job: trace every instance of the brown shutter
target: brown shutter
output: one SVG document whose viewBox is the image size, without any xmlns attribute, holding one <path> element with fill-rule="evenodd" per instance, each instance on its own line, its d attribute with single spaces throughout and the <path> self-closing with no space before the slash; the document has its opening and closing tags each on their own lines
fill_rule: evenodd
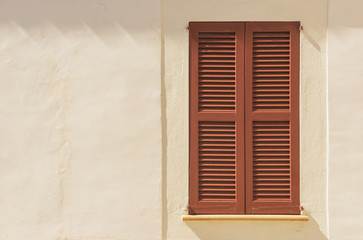
<svg viewBox="0 0 363 240">
<path fill-rule="evenodd" d="M 299 214 L 299 208 L 299 29 L 299 22 L 291 22 L 287 23 L 246 23 L 245 56 L 245 95 L 245 115 L 246 127 L 245 131 L 246 153 L 246 213 L 253 214 Z"/>
<path fill-rule="evenodd" d="M 244 69 L 244 23 L 190 23 L 190 160 L 190 214 L 210 214 L 243 213 L 245 204 L 244 187 L 244 111 L 244 85 L 243 81 Z"/>
</svg>

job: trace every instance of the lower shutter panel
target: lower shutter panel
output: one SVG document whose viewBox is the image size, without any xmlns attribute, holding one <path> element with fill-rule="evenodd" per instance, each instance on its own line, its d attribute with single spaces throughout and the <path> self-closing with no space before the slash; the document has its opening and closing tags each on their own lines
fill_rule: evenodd
<svg viewBox="0 0 363 240">
<path fill-rule="evenodd" d="M 235 122 L 199 122 L 199 197 L 199 201 L 236 201 L 236 136 Z"/>
<path fill-rule="evenodd" d="M 245 131 L 246 155 L 246 213 L 255 214 L 299 214 L 299 208 L 299 106 L 299 30 L 299 23 L 246 23 L 245 60 L 246 64 L 245 85 L 246 96 L 245 101 L 245 115 L 246 127 Z"/>
<path fill-rule="evenodd" d="M 243 95 L 243 59 L 244 24 L 240 23 L 190 23 L 190 150 L 190 183 L 189 191 L 190 195 L 189 214 L 241 214 L 244 210 L 244 189 L 243 134 L 244 130 Z M 242 135 L 236 134 L 240 131 Z"/>
<path fill-rule="evenodd" d="M 253 124 L 253 200 L 256 201 L 263 200 L 276 201 L 283 201 L 291 199 L 291 180 L 290 182 L 291 174 L 290 167 L 291 169 L 290 140 L 290 126 L 289 121 L 254 121 Z"/>
</svg>

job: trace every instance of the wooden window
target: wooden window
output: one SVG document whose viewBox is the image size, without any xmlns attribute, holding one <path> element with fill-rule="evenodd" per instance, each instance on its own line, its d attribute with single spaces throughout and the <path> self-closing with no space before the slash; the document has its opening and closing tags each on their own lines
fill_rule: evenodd
<svg viewBox="0 0 363 240">
<path fill-rule="evenodd" d="M 191 22 L 190 27 L 190 188 L 190 214 L 299 214 L 299 22 L 233 22 L 213 23 Z"/>
</svg>

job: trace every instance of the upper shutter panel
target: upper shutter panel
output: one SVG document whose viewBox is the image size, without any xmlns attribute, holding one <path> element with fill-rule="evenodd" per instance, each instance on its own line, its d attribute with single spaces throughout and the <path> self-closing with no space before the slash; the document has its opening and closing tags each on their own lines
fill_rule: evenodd
<svg viewBox="0 0 363 240">
<path fill-rule="evenodd" d="M 244 100 L 243 66 L 244 56 L 243 42 L 244 38 L 244 23 L 190 23 L 190 160 L 190 214 L 240 214 L 244 212 L 244 151 L 243 147 L 244 121 L 244 114 L 243 110 Z"/>
<path fill-rule="evenodd" d="M 199 44 L 198 46 L 199 62 L 198 70 L 199 74 L 199 111 L 235 111 L 236 89 L 236 32 L 199 32 L 198 38 Z"/>
<path fill-rule="evenodd" d="M 245 131 L 246 155 L 246 212 L 253 214 L 299 214 L 299 97 L 299 22 L 271 22 L 269 23 L 246 23 L 245 56 L 245 120 L 246 127 Z"/>
<path fill-rule="evenodd" d="M 253 48 L 253 110 L 268 109 L 289 109 L 290 103 L 290 50 L 291 44 L 289 31 L 273 32 L 268 31 L 264 32 L 253 32 L 252 38 Z"/>
</svg>

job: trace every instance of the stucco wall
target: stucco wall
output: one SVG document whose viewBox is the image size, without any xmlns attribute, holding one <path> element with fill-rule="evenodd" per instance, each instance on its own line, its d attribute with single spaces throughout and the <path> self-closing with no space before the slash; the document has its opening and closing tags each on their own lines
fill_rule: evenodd
<svg viewBox="0 0 363 240">
<path fill-rule="evenodd" d="M 155 239 L 219 239 L 282 239 L 327 239 L 327 131 L 326 56 L 327 0 L 198 0 L 137 0 L 131 1 L 107 0 L 69 0 L 59 1 L 37 0 L 2 0 L 0 4 L 0 193 L 0 239 L 19 240 L 28 239 L 45 240 L 54 239 L 81 240 Z M 301 202 L 310 218 L 309 222 L 202 222 L 186 223 L 181 221 L 188 199 L 188 32 L 185 28 L 189 21 L 300 21 L 305 29 L 301 34 Z M 362 140 L 359 135 L 359 117 L 345 118 L 352 104 L 359 110 L 359 70 L 360 52 L 354 49 L 363 35 L 360 29 L 359 0 L 351 0 L 347 7 L 333 0 L 329 9 L 335 20 L 330 20 L 329 33 L 330 64 L 329 105 L 338 107 L 330 110 L 330 185 L 337 183 L 337 189 L 330 188 L 332 238 L 341 239 L 345 231 L 354 230 L 352 234 L 359 234 L 358 225 L 347 223 L 340 231 L 338 226 L 351 215 L 357 219 L 358 213 L 354 208 L 362 198 L 353 186 L 347 189 L 347 193 L 343 198 L 339 193 L 352 181 L 360 182 L 359 173 L 349 177 L 337 171 L 343 169 L 347 174 L 359 170 L 359 150 Z M 342 70 L 338 66 L 347 52 L 355 52 Z M 346 71 L 351 71 L 351 85 L 341 85 L 346 79 Z M 350 164 L 342 164 L 341 159 L 348 159 L 344 149 L 349 149 Z M 343 21 L 350 10 L 354 12 L 352 21 Z M 351 36 L 348 40 L 341 37 L 341 33 Z M 353 137 L 356 145 L 347 145 Z M 343 51 L 342 42 L 346 43 L 347 51 Z M 351 206 L 340 203 L 347 200 Z M 345 15 L 338 12 L 344 8 Z M 342 90 L 346 99 L 342 100 Z"/>
<path fill-rule="evenodd" d="M 329 4 L 328 49 L 328 58 L 329 66 L 328 70 L 329 114 L 329 205 L 330 239 L 335 240 L 350 240 L 363 239 L 363 232 L 361 216 L 361 212 L 359 208 L 363 201 L 363 193 L 362 189 L 363 181 L 363 96 L 363 49 L 362 45 L 363 39 L 363 17 L 362 12 L 363 6 L 363 2 L 359 0 L 349 0 L 345 1 L 331 0 Z"/>
<path fill-rule="evenodd" d="M 136 0 L 130 1 L 108 0 L 64 0 L 60 1 L 38 0 L 1 0 L 0 6 L 0 239 L 18 240 L 87 239 L 161 239 L 161 123 L 160 90 L 160 0 Z"/>
<path fill-rule="evenodd" d="M 326 53 L 327 1 L 303 0 L 284 1 L 280 0 L 263 0 L 259 1 L 243 0 L 204 0 L 196 1 L 162 0 L 162 22 L 164 62 L 164 76 L 162 88 L 164 94 L 163 103 L 164 150 L 163 161 L 163 175 L 165 180 L 163 187 L 163 236 L 167 239 L 203 239 L 207 240 L 234 239 L 271 239 L 275 240 L 292 239 L 327 239 L 327 180 L 326 121 Z M 307 222 L 201 222 L 186 223 L 181 221 L 181 215 L 186 214 L 185 207 L 188 202 L 188 32 L 186 28 L 189 21 L 300 21 L 305 29 L 301 34 L 301 95 L 300 99 L 301 121 L 301 202 L 311 219 Z"/>
</svg>

